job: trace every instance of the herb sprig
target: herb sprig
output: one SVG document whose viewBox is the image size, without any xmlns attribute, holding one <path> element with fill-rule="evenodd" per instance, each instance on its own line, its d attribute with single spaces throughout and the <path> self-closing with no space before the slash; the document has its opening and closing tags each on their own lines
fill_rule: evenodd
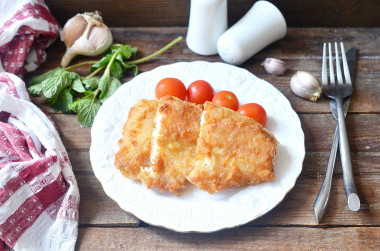
<svg viewBox="0 0 380 251">
<path fill-rule="evenodd" d="M 29 86 L 28 90 L 31 95 L 38 96 L 42 95 L 51 103 L 52 107 L 55 112 L 60 111 L 63 113 L 69 113 L 73 112 L 77 113 L 78 120 L 83 127 L 87 127 L 91 126 L 97 113 L 101 106 L 108 98 L 112 96 L 121 85 L 120 79 L 127 70 L 131 70 L 135 77 L 138 73 L 138 65 L 147 61 L 159 55 L 167 50 L 183 39 L 180 36 L 156 52 L 146 57 L 136 60 L 129 60 L 137 54 L 137 48 L 122 44 L 113 44 L 105 55 L 98 61 L 86 61 L 64 68 L 58 67 L 50 71 L 32 78 L 29 82 Z M 84 65 L 91 65 L 89 75 L 84 77 L 71 70 Z M 100 78 L 94 76 L 104 70 Z"/>
</svg>

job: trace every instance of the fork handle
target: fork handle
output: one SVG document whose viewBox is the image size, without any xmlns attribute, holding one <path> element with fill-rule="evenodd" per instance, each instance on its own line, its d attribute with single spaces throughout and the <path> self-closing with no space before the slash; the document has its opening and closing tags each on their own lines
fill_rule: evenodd
<svg viewBox="0 0 380 251">
<path fill-rule="evenodd" d="M 319 224 L 326 210 L 330 195 L 331 187 L 332 183 L 332 179 L 335 163 L 338 146 L 339 136 L 339 127 L 337 126 L 335 131 L 329 159 L 328 164 L 326 170 L 326 174 L 315 202 L 314 205 L 314 210 L 316 218 L 317 223 Z"/>
<path fill-rule="evenodd" d="M 337 105 L 338 116 L 339 136 L 339 144 L 342 169 L 344 186 L 349 208 L 352 211 L 358 211 L 360 207 L 360 202 L 354 181 L 349 145 L 346 126 L 345 121 L 343 110 L 343 104 L 342 99 L 336 99 Z"/>
</svg>

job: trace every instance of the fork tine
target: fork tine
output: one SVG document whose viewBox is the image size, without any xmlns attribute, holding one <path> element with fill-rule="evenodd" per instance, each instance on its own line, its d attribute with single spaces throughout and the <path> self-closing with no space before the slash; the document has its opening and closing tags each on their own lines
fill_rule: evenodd
<svg viewBox="0 0 380 251">
<path fill-rule="evenodd" d="M 341 68 L 340 63 L 339 52 L 338 47 L 336 41 L 335 44 L 335 52 L 336 64 L 336 68 L 337 80 L 338 84 L 343 84 L 343 80 Z"/>
<path fill-rule="evenodd" d="M 342 55 L 343 67 L 345 79 L 346 84 L 352 84 L 349 70 L 346 56 L 343 42 L 339 43 L 341 44 L 341 53 Z"/>
<path fill-rule="evenodd" d="M 331 43 L 328 43 L 329 49 L 329 68 L 330 72 L 329 70 L 330 78 L 330 84 L 335 84 L 335 78 L 333 64 L 332 56 Z"/>
<path fill-rule="evenodd" d="M 323 44 L 323 48 L 322 65 L 322 75 L 321 77 L 322 81 L 322 85 L 324 85 L 328 83 L 327 76 L 327 68 L 326 59 L 327 61 L 326 56 L 326 43 Z"/>
</svg>

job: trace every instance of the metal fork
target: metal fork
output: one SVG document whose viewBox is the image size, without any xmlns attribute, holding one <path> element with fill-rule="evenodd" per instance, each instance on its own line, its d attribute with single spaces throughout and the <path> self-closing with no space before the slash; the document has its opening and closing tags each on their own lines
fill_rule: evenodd
<svg viewBox="0 0 380 251">
<path fill-rule="evenodd" d="M 336 156 L 337 151 L 338 153 L 339 133 L 339 128 L 337 124 L 335 131 L 331 148 L 329 160 L 327 165 L 324 179 L 319 192 L 317 196 L 313 207 L 317 223 L 319 224 L 323 217 L 327 207 L 329 201 L 332 182 L 332 178 L 335 164 Z M 357 49 L 352 47 L 346 54 L 347 59 L 350 73 L 351 79 L 353 79 L 353 74 L 355 70 Z M 337 113 L 336 102 L 331 99 L 330 102 L 330 108 L 335 119 L 337 119 Z M 346 117 L 350 101 L 350 97 L 348 97 L 343 100 L 343 109 Z"/>
<path fill-rule="evenodd" d="M 324 43 L 323 48 L 322 71 L 322 85 L 323 93 L 328 97 L 332 99 L 336 102 L 338 114 L 339 140 L 340 155 L 342 164 L 342 169 L 344 186 L 349 208 L 350 210 L 355 211 L 359 210 L 360 206 L 360 201 L 357 192 L 352 171 L 352 166 L 349 145 L 343 109 L 343 99 L 351 95 L 352 93 L 352 84 L 347 62 L 344 46 L 342 42 L 340 44 L 341 49 L 344 80 L 343 79 L 339 55 L 338 44 L 335 41 L 335 57 L 336 79 L 334 73 L 333 58 L 332 54 L 331 43 L 328 43 L 329 57 L 329 72 L 330 80 L 328 82 L 326 50 L 326 43 Z"/>
</svg>

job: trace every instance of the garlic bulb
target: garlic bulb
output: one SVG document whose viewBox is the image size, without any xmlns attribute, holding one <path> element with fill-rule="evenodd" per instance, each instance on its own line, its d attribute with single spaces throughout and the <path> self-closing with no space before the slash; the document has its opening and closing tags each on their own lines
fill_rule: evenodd
<svg viewBox="0 0 380 251">
<path fill-rule="evenodd" d="M 113 38 L 110 30 L 103 22 L 99 12 L 86 12 L 82 14 L 78 14 L 67 21 L 61 33 L 61 39 L 65 44 L 67 48 L 66 52 L 62 59 L 61 63 L 62 67 L 68 66 L 70 62 L 76 55 L 95 56 L 105 52 L 109 48 L 112 43 Z"/>
<path fill-rule="evenodd" d="M 262 66 L 263 66 L 267 73 L 279 76 L 284 74 L 287 69 L 286 64 L 284 61 L 278 59 L 272 58 L 266 58 L 261 65 Z"/>
<path fill-rule="evenodd" d="M 319 97 L 321 96 L 322 90 L 319 80 L 316 77 L 309 73 L 304 71 L 297 71 L 292 77 L 290 81 L 290 85 L 292 90 L 297 96 L 316 102 Z"/>
</svg>

